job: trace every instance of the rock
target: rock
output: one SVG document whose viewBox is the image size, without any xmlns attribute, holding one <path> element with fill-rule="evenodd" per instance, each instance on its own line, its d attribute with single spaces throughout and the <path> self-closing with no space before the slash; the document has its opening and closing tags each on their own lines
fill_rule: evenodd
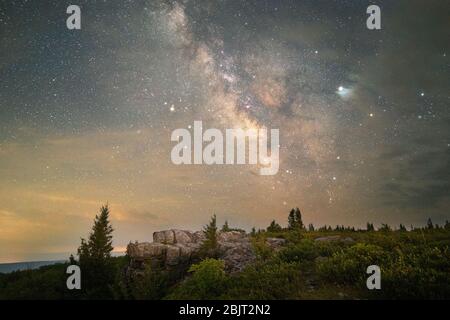
<svg viewBox="0 0 450 320">
<path fill-rule="evenodd" d="M 324 242 L 337 241 L 341 238 L 340 237 L 339 235 L 335 236 L 331 236 L 321 237 L 315 239 L 316 242 Z"/>
<path fill-rule="evenodd" d="M 226 232 L 219 232 L 217 238 L 218 242 L 228 242 L 239 241 L 247 237 L 245 233 L 244 232 L 234 231 L 230 231 Z"/>
<path fill-rule="evenodd" d="M 185 230 L 172 229 L 153 233 L 153 243 L 129 243 L 127 251 L 131 258 L 131 262 L 130 267 L 142 270 L 145 264 L 149 263 L 153 266 L 161 266 L 168 269 L 180 266 L 185 266 L 192 263 L 195 263 L 200 249 L 205 237 L 202 231 L 193 232 Z M 219 258 L 224 260 L 226 271 L 231 273 L 240 271 L 257 258 L 252 245 L 250 236 L 244 232 L 236 231 L 230 231 L 228 232 L 218 232 L 217 238 L 218 246 Z M 277 238 L 268 238 L 267 243 L 271 248 L 276 249 L 281 247 L 287 241 Z"/>
<path fill-rule="evenodd" d="M 174 244 L 175 242 L 175 238 L 173 230 L 167 230 L 163 231 L 153 232 L 153 242 L 165 244 Z"/>
<path fill-rule="evenodd" d="M 181 230 L 173 230 L 174 238 L 174 242 L 178 244 L 185 244 L 193 242 L 195 242 L 194 240 L 193 233 L 189 231 Z"/>
<path fill-rule="evenodd" d="M 335 236 L 329 236 L 316 238 L 315 241 L 318 242 L 326 242 L 339 241 L 348 243 L 352 243 L 356 241 L 350 237 L 342 238 L 342 237 L 338 235 L 333 235 Z"/>
<path fill-rule="evenodd" d="M 165 263 L 170 266 L 173 266 L 179 264 L 180 261 L 181 251 L 180 247 L 173 245 L 168 245 L 167 247 Z"/>
<path fill-rule="evenodd" d="M 285 239 L 277 238 L 267 238 L 266 240 L 266 244 L 272 248 L 273 249 L 274 249 L 278 248 L 282 246 L 286 243 L 286 241 Z"/>
<path fill-rule="evenodd" d="M 345 238 L 341 241 L 349 243 L 353 243 L 356 241 L 350 237 L 347 237 Z"/>
</svg>

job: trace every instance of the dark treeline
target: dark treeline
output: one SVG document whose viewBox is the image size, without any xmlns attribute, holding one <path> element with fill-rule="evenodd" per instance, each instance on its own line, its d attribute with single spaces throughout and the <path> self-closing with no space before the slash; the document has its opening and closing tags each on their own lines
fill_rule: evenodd
<svg viewBox="0 0 450 320">
<path fill-rule="evenodd" d="M 214 214 L 203 230 L 206 239 L 201 248 L 201 261 L 181 270 L 161 270 L 146 266 L 141 275 L 130 282 L 126 276 L 130 260 L 128 256 L 112 257 L 113 228 L 109 220 L 110 209 L 107 205 L 100 208 L 87 239 L 82 239 L 76 257 L 70 256 L 68 263 L 0 275 L 0 299 L 400 299 L 450 299 L 450 225 L 447 220 L 443 226 L 435 225 L 430 218 L 423 227 L 406 227 L 401 223 L 397 229 L 384 223 L 376 229 L 373 223 L 367 223 L 365 230 L 342 225 L 315 227 L 312 223 L 305 225 L 299 208 L 292 209 L 287 215 L 287 226 L 283 227 L 273 219 L 266 229 L 252 229 L 249 235 L 257 257 L 256 261 L 237 274 L 226 274 L 223 262 L 217 253 L 217 232 L 246 231 L 230 226 L 227 220 L 220 229 Z M 380 265 L 382 272 L 382 290 L 370 291 L 366 288 L 366 268 L 370 265 Z M 75 264 L 82 270 L 82 290 L 68 290 L 66 286 L 66 267 Z M 265 244 L 268 237 L 277 237 L 287 240 L 280 250 L 273 250 Z M 346 241 L 314 241 L 320 237 L 335 239 L 341 236 Z"/>
</svg>

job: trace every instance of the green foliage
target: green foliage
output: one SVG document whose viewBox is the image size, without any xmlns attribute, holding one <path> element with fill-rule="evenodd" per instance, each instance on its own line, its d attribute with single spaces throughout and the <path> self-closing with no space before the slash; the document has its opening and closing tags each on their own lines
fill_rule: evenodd
<svg viewBox="0 0 450 320">
<path fill-rule="evenodd" d="M 225 221 L 224 225 L 222 227 L 221 231 L 224 232 L 228 232 L 232 230 L 229 228 L 228 221 Z"/>
<path fill-rule="evenodd" d="M 447 246 L 441 248 L 429 246 L 424 246 L 419 249 L 410 247 L 403 251 L 398 250 L 395 252 L 393 264 L 386 264 L 382 270 L 382 293 L 384 298 L 395 299 L 399 298 L 406 299 L 447 299 L 450 295 L 450 252 Z"/>
<path fill-rule="evenodd" d="M 223 260 L 208 258 L 197 264 L 192 265 L 189 270 L 192 274 L 192 276 L 188 278 L 178 286 L 175 291 L 168 297 L 172 299 L 215 299 L 219 298 L 226 288 L 228 277 L 225 273 Z"/>
<path fill-rule="evenodd" d="M 277 259 L 273 259 L 266 262 L 260 262 L 254 265 L 249 266 L 243 271 L 230 279 L 228 289 L 223 297 L 229 299 L 294 299 L 302 289 L 301 273 L 296 264 L 284 262 Z"/>
<path fill-rule="evenodd" d="M 329 281 L 333 281 L 338 283 L 351 284 L 360 286 L 364 285 L 367 276 L 366 271 L 367 267 L 371 265 L 378 265 L 382 266 L 388 259 L 389 257 L 381 247 L 375 245 L 362 243 L 358 243 L 348 248 L 346 248 L 332 254 L 330 258 L 320 261 L 317 266 L 319 274 L 325 279 Z"/>
<path fill-rule="evenodd" d="M 301 213 L 299 208 L 297 208 L 291 210 L 288 217 L 288 229 L 293 230 L 300 230 L 304 229 L 304 225 L 302 219 Z"/>
<path fill-rule="evenodd" d="M 307 260 L 313 260 L 319 256 L 319 252 L 316 247 L 313 241 L 308 239 L 304 239 L 297 244 L 289 246 L 280 252 L 279 255 L 282 260 L 286 262 L 301 262 Z"/>
<path fill-rule="evenodd" d="M 170 283 L 170 279 L 168 271 L 157 270 L 153 270 L 150 265 L 146 265 L 144 270 L 142 274 L 136 276 L 132 279 L 130 279 L 129 288 L 129 297 L 133 299 L 140 300 L 155 300 L 162 299 L 168 292 L 168 288 Z"/>
<path fill-rule="evenodd" d="M 272 220 L 272 221 L 268 227 L 267 228 L 267 232 L 278 232 L 282 231 L 282 227 L 274 220 Z"/>
<path fill-rule="evenodd" d="M 252 245 L 255 253 L 258 258 L 262 260 L 266 260 L 272 256 L 273 252 L 266 243 L 266 238 L 264 235 L 260 234 L 252 238 Z"/>
<path fill-rule="evenodd" d="M 66 299 L 72 299 L 77 297 L 75 292 L 67 290 L 66 283 L 67 276 L 66 272 L 67 264 L 59 264 L 48 266 L 33 270 L 16 271 L 8 274 L 0 274 L 0 300 L 12 300 L 35 299 L 37 298 L 45 300 Z"/>
<path fill-rule="evenodd" d="M 82 240 L 79 250 L 79 262 L 71 256 L 70 263 L 79 263 L 82 268 L 82 291 L 69 291 L 66 287 L 66 264 L 43 267 L 37 270 L 29 270 L 0 275 L 0 299 L 110 299 L 271 299 L 365 299 L 369 298 L 398 299 L 448 299 L 450 295 L 450 226 L 448 222 L 442 227 L 436 227 L 429 221 L 426 228 L 417 228 L 409 231 L 401 224 L 398 232 L 385 225 L 376 232 L 371 222 L 367 224 L 368 231 L 341 226 L 333 230 L 328 226 L 306 232 L 302 224 L 295 224 L 302 217 L 293 210 L 290 216 L 295 228 L 283 229 L 273 220 L 267 231 L 253 230 L 251 240 L 257 259 L 242 271 L 234 274 L 225 274 L 223 260 L 210 259 L 217 254 L 217 237 L 216 216 L 212 217 L 210 222 L 204 229 L 206 239 L 203 257 L 209 257 L 199 263 L 169 270 L 147 267 L 130 275 L 126 270 L 130 262 L 128 256 L 116 258 L 111 257 L 111 229 L 108 219 L 109 210 L 105 206 L 96 218 L 92 232 L 88 240 Z M 369 291 L 366 287 L 367 267 L 374 264 L 380 266 L 382 290 Z M 267 237 L 278 237 L 286 239 L 286 245 L 279 250 L 273 250 L 266 242 Z M 315 241 L 316 237 L 337 236 L 324 241 Z M 233 230 L 225 223 L 225 229 Z"/>
<path fill-rule="evenodd" d="M 82 291 L 84 296 L 88 298 L 112 298 L 111 284 L 114 278 L 115 267 L 111 259 L 111 253 L 113 249 L 112 242 L 112 235 L 113 229 L 110 224 L 109 219 L 109 209 L 107 205 L 100 208 L 100 215 L 96 215 L 93 227 L 88 240 L 81 239 L 81 244 L 78 249 L 79 263 L 82 273 Z"/>
<path fill-rule="evenodd" d="M 211 218 L 209 224 L 204 227 L 203 232 L 205 236 L 205 240 L 202 244 L 201 250 L 202 254 L 202 255 L 207 256 L 214 257 L 218 255 L 217 251 L 218 247 L 217 242 L 217 221 L 215 213 Z"/>
</svg>

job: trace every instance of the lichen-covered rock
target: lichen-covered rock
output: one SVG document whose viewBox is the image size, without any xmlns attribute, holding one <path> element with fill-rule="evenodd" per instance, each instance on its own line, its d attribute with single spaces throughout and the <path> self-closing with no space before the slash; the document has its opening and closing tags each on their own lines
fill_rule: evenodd
<svg viewBox="0 0 450 320">
<path fill-rule="evenodd" d="M 231 242 L 240 241 L 248 237 L 244 232 L 234 231 L 229 231 L 227 232 L 219 232 L 217 238 L 217 239 L 219 243 L 222 242 L 226 243 L 227 242 Z"/>
<path fill-rule="evenodd" d="M 355 240 L 349 237 L 343 238 L 342 237 L 338 235 L 333 235 L 335 236 L 330 236 L 320 237 L 315 239 L 316 242 L 327 242 L 340 241 L 349 243 L 353 243 L 354 241 Z"/>
<path fill-rule="evenodd" d="M 165 263 L 170 266 L 178 265 L 180 263 L 181 251 L 180 247 L 173 245 L 167 245 L 166 252 L 166 258 Z"/>
<path fill-rule="evenodd" d="M 131 268 L 141 268 L 148 263 L 153 266 L 158 265 L 168 269 L 196 262 L 195 259 L 198 255 L 205 237 L 202 231 L 193 232 L 184 230 L 171 229 L 153 233 L 153 243 L 144 242 L 142 243 L 130 243 L 127 251 L 131 259 Z M 231 231 L 227 232 L 218 232 L 217 236 L 218 250 L 219 258 L 224 260 L 227 273 L 240 271 L 256 259 L 250 236 L 244 232 L 236 231 Z M 268 238 L 266 243 L 273 249 L 279 248 L 285 243 L 285 239 L 273 238 Z"/>
<path fill-rule="evenodd" d="M 281 238 L 267 238 L 266 241 L 267 245 L 273 249 L 277 249 L 284 245 L 286 242 L 286 240 Z"/>
<path fill-rule="evenodd" d="M 166 244 L 173 244 L 175 243 L 175 239 L 173 230 L 167 230 L 163 231 L 153 232 L 153 242 L 157 243 Z"/>
</svg>

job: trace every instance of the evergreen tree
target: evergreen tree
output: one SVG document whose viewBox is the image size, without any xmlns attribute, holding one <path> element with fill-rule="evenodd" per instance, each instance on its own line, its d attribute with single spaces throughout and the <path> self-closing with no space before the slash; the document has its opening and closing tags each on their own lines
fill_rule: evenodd
<svg viewBox="0 0 450 320">
<path fill-rule="evenodd" d="M 229 227 L 227 219 L 222 227 L 221 231 L 224 232 L 228 232 L 232 230 L 229 228 Z"/>
<path fill-rule="evenodd" d="M 95 216 L 94 225 L 87 241 L 82 238 L 80 246 L 78 249 L 79 263 L 82 273 L 82 288 L 87 298 L 98 298 L 105 299 L 111 297 L 111 292 L 109 288 L 112 284 L 114 276 L 114 266 L 111 260 L 111 253 L 113 249 L 112 242 L 112 235 L 113 229 L 109 221 L 109 210 L 108 205 L 101 207 L 100 214 Z"/>
<path fill-rule="evenodd" d="M 297 208 L 291 210 L 288 217 L 288 228 L 291 230 L 299 230 L 304 229 L 304 225 L 302 221 L 302 217 L 299 208 Z"/>
<path fill-rule="evenodd" d="M 314 231 L 315 230 L 313 225 L 311 222 L 308 227 L 309 232 L 310 231 Z"/>
<path fill-rule="evenodd" d="M 291 230 L 296 228 L 295 214 L 295 210 L 293 209 L 292 208 L 288 216 L 288 228 Z"/>
<path fill-rule="evenodd" d="M 428 218 L 427 225 L 427 229 L 432 229 L 434 228 L 433 223 L 431 219 L 432 218 Z"/>
<path fill-rule="evenodd" d="M 450 230 L 450 223 L 447 219 L 444 226 L 444 227 L 446 230 Z"/>
<path fill-rule="evenodd" d="M 375 229 L 373 223 L 369 223 L 368 221 L 367 226 L 367 231 L 375 231 Z"/>
<path fill-rule="evenodd" d="M 400 224 L 399 229 L 401 231 L 407 231 L 405 226 L 402 224 Z"/>
<path fill-rule="evenodd" d="M 295 211 L 295 218 L 297 226 L 297 228 L 302 229 L 304 229 L 305 228 L 303 223 L 301 213 L 299 208 L 297 207 Z"/>
<path fill-rule="evenodd" d="M 77 263 L 76 259 L 74 257 L 72 253 L 69 258 L 69 264 L 72 265 L 76 265 Z"/>
<path fill-rule="evenodd" d="M 217 234 L 216 215 L 214 214 L 211 218 L 211 219 L 208 225 L 207 225 L 203 228 L 203 232 L 205 236 L 205 241 L 203 242 L 201 250 L 203 254 L 213 257 L 217 254 Z"/>
<path fill-rule="evenodd" d="M 278 232 L 282 231 L 282 227 L 277 223 L 275 222 L 277 221 L 273 220 L 272 221 L 268 228 L 267 229 L 268 232 Z"/>
<path fill-rule="evenodd" d="M 256 235 L 256 231 L 255 227 L 252 227 L 251 231 L 250 235 L 251 233 L 251 236 L 255 236 Z"/>
</svg>

